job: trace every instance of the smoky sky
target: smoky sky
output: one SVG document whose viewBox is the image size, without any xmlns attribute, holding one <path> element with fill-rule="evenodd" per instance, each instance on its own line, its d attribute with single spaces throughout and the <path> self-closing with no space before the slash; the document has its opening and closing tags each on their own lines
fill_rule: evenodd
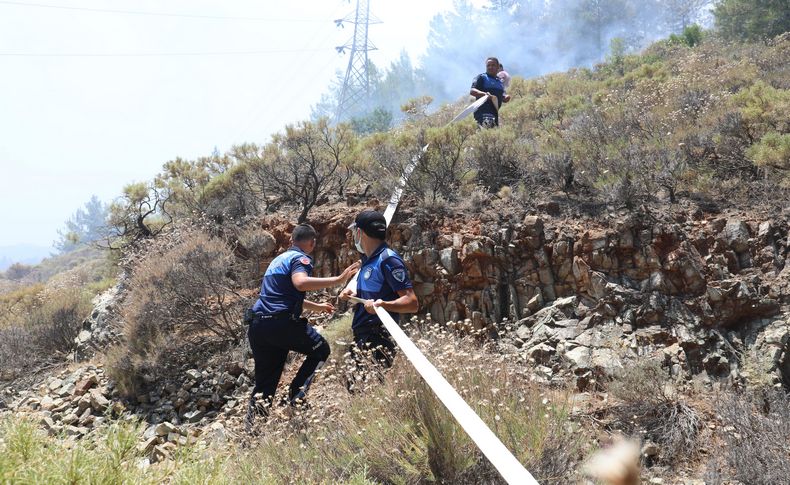
<svg viewBox="0 0 790 485">
<path fill-rule="evenodd" d="M 493 1 L 481 6 L 462 0 L 457 0 L 452 11 L 439 14 L 432 18 L 427 50 L 415 63 L 418 67 L 413 80 L 395 79 L 390 81 L 413 85 L 413 90 L 394 99 L 390 96 L 375 100 L 370 107 L 382 106 L 397 114 L 401 104 L 411 97 L 428 95 L 434 98 L 434 109 L 444 102 L 457 101 L 467 95 L 474 77 L 485 71 L 485 58 L 496 56 L 510 74 L 527 78 L 567 70 L 574 67 L 591 67 L 607 58 L 613 38 L 622 38 L 628 52 L 637 52 L 657 40 L 682 31 L 684 27 L 695 23 L 707 28 L 711 23 L 710 9 L 712 2 L 708 0 L 555 0 Z"/>
</svg>

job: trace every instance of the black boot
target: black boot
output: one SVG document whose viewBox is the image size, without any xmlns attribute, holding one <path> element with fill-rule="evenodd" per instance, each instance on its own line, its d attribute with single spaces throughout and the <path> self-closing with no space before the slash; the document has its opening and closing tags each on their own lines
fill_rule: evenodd
<svg viewBox="0 0 790 485">
<path fill-rule="evenodd" d="M 252 434 L 255 415 L 256 413 L 256 401 L 254 397 L 250 397 L 248 403 L 247 410 L 245 418 L 245 430 L 248 434 Z"/>
<path fill-rule="evenodd" d="M 249 399 L 244 422 L 245 422 L 245 429 L 248 433 L 252 434 L 255 418 L 257 416 L 262 416 L 265 420 L 269 415 L 270 401 L 267 399 L 262 399 L 260 403 L 259 403 L 254 395 Z"/>
</svg>

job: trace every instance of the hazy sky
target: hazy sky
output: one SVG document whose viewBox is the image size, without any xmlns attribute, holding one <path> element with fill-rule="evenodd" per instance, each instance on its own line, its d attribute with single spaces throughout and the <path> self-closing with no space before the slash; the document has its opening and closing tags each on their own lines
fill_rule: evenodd
<svg viewBox="0 0 790 485">
<path fill-rule="evenodd" d="M 242 141 L 263 142 L 289 122 L 306 119 L 337 70 L 344 71 L 348 57 L 333 50 L 351 37 L 353 27 L 337 28 L 332 20 L 353 12 L 354 2 L 335 0 L 256 1 L 248 0 L 39 0 L 0 1 L 0 246 L 21 243 L 50 245 L 64 221 L 94 194 L 106 202 L 117 196 L 126 182 L 150 180 L 166 161 L 178 156 L 189 158 L 210 154 L 216 146 L 221 152 Z M 415 61 L 425 48 L 430 19 L 438 12 L 452 8 L 452 0 L 371 0 L 371 13 L 384 22 L 370 27 L 370 39 L 379 49 L 370 55 L 378 66 L 386 66 L 405 48 Z"/>
</svg>

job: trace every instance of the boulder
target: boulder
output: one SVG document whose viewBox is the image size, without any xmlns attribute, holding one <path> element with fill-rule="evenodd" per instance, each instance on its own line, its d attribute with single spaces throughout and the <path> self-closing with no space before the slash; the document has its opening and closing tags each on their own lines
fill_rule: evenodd
<svg viewBox="0 0 790 485">
<path fill-rule="evenodd" d="M 110 405 L 110 401 L 105 397 L 99 389 L 93 389 L 89 392 L 90 400 L 90 405 L 94 411 L 101 412 L 105 412 Z"/>
<path fill-rule="evenodd" d="M 154 434 L 157 436 L 162 437 L 174 432 L 177 432 L 178 428 L 170 422 L 163 422 L 155 426 L 154 430 Z"/>
<path fill-rule="evenodd" d="M 447 270 L 448 274 L 452 276 L 458 274 L 461 270 L 460 260 L 458 256 L 458 252 L 455 248 L 449 247 L 440 251 L 439 257 L 442 267 Z"/>
<path fill-rule="evenodd" d="M 40 404 L 41 409 L 45 411 L 50 411 L 56 407 L 55 401 L 49 396 L 47 395 L 41 399 Z"/>
<path fill-rule="evenodd" d="M 74 396 L 82 396 L 92 388 L 98 384 L 98 379 L 95 374 L 91 374 L 91 375 L 77 382 L 74 388 Z"/>
<path fill-rule="evenodd" d="M 541 343 L 532 347 L 527 350 L 527 354 L 528 358 L 533 359 L 535 363 L 542 364 L 547 364 L 551 360 L 552 356 L 556 354 L 556 349 L 545 343 Z"/>
<path fill-rule="evenodd" d="M 576 370 L 576 369 L 583 370 L 589 369 L 591 367 L 592 359 L 591 361 L 592 353 L 590 348 L 582 346 L 578 346 L 565 353 L 565 357 L 570 365 L 571 369 Z"/>
<path fill-rule="evenodd" d="M 728 220 L 719 237 L 724 242 L 733 250 L 737 252 L 741 252 L 748 251 L 749 247 L 749 241 L 750 235 L 748 225 L 744 222 L 740 220 Z"/>
<path fill-rule="evenodd" d="M 244 368 L 242 363 L 238 361 L 233 361 L 225 364 L 225 371 L 227 372 L 235 378 L 239 376 L 244 372 Z"/>
<path fill-rule="evenodd" d="M 201 380 L 202 376 L 201 372 L 196 369 L 190 369 L 185 372 L 185 373 L 187 377 L 195 381 L 197 381 Z"/>
<path fill-rule="evenodd" d="M 58 378 L 54 378 L 49 381 L 48 387 L 50 391 L 55 391 L 60 388 L 63 384 L 63 380 Z"/>
<path fill-rule="evenodd" d="M 159 444 L 159 438 L 155 436 L 149 438 L 138 444 L 137 448 L 140 454 L 147 455 L 151 453 L 156 445 Z"/>
<path fill-rule="evenodd" d="M 205 414 L 203 411 L 198 410 L 194 410 L 184 414 L 184 418 L 187 422 L 192 423 L 198 422 Z"/>
</svg>

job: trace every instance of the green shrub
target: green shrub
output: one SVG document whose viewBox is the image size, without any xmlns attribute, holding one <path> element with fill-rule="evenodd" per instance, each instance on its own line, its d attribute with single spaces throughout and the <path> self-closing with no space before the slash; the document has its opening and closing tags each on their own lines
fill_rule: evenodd
<svg viewBox="0 0 790 485">
<path fill-rule="evenodd" d="M 790 169 L 790 133 L 784 134 L 780 134 L 776 132 L 770 132 L 761 138 L 759 142 L 755 144 L 748 149 L 747 154 L 758 166 L 784 170 Z"/>
<path fill-rule="evenodd" d="M 32 422 L 22 418 L 8 416 L 0 422 L 0 482 L 10 484 L 47 483 L 90 484 L 153 484 L 168 483 L 186 484 L 199 483 L 235 483 L 232 477 L 240 477 L 237 464 L 227 459 L 226 455 L 218 452 L 202 453 L 189 447 L 180 448 L 167 463 L 150 466 L 140 466 L 141 460 L 146 459 L 138 447 L 138 440 L 143 430 L 137 422 L 115 422 L 104 425 L 80 440 L 69 440 L 59 436 L 48 436 Z M 245 482 L 266 481 L 268 476 L 259 476 Z"/>
<path fill-rule="evenodd" d="M 90 313 L 92 307 L 91 300 L 95 294 L 86 290 L 78 276 L 76 280 L 72 278 L 65 278 L 61 284 L 37 285 L 22 288 L 0 298 L 3 311 L 0 320 L 0 380 L 15 378 L 38 364 L 57 358 L 61 358 L 73 348 L 75 339 L 82 327 L 82 322 Z"/>
<path fill-rule="evenodd" d="M 357 142 L 357 137 L 353 130 L 345 124 L 334 126 L 324 118 L 314 122 L 306 121 L 286 126 L 285 133 L 273 135 L 271 142 L 264 149 L 261 163 L 257 166 L 262 176 L 258 180 L 264 180 L 268 192 L 278 197 L 285 203 L 294 205 L 299 211 L 298 222 L 304 222 L 313 207 L 324 202 L 330 194 L 342 194 L 352 174 L 349 159 Z"/>
<path fill-rule="evenodd" d="M 30 274 L 33 268 L 32 266 L 19 263 L 15 263 L 8 267 L 1 277 L 8 279 L 16 281 L 20 280 L 29 274 Z"/>
<path fill-rule="evenodd" d="M 689 47 L 693 47 L 700 44 L 702 42 L 704 34 L 702 28 L 698 25 L 694 24 L 684 28 L 682 34 L 671 34 L 669 38 L 669 43 L 681 44 Z"/>
<path fill-rule="evenodd" d="M 0 295 L 0 328 L 12 325 L 18 325 L 22 323 L 25 316 L 32 312 L 40 303 L 40 296 L 44 290 L 45 286 L 39 283 L 21 287 L 5 294 Z"/>
<path fill-rule="evenodd" d="M 166 188 L 162 188 L 155 183 L 148 183 L 141 182 L 130 184 L 124 187 L 122 195 L 109 206 L 108 224 L 109 228 L 108 244 L 114 247 L 122 247 L 153 236 L 161 232 L 162 228 L 172 222 L 172 218 L 167 209 L 167 204 L 171 194 Z"/>
<path fill-rule="evenodd" d="M 407 185 L 411 192 L 423 198 L 426 202 L 435 203 L 440 200 L 453 201 L 457 200 L 460 189 L 468 179 L 471 169 L 464 153 L 468 145 L 469 138 L 477 131 L 476 125 L 470 121 L 444 127 L 427 129 L 425 133 L 425 141 L 428 146 L 427 151 L 421 154 L 420 159 L 408 180 Z"/>
<path fill-rule="evenodd" d="M 385 132 L 391 128 L 393 124 L 393 114 L 384 108 L 378 107 L 369 114 L 365 116 L 352 118 L 350 122 L 352 128 L 357 134 L 364 135 L 379 132 Z"/>
<path fill-rule="evenodd" d="M 777 89 L 759 80 L 751 86 L 734 95 L 732 99 L 734 105 L 738 108 L 743 120 L 749 141 L 757 140 L 770 131 L 776 131 L 783 132 L 790 131 L 790 122 L 786 114 L 790 111 L 790 89 Z"/>
<path fill-rule="evenodd" d="M 526 173 L 526 165 L 522 159 L 522 154 L 525 150 L 522 141 L 517 139 L 515 132 L 510 127 L 504 127 L 496 130 L 480 130 L 471 137 L 465 152 L 469 165 L 475 169 L 478 184 L 484 187 L 491 192 L 496 192 L 504 186 L 516 184 Z"/>
<path fill-rule="evenodd" d="M 73 348 L 75 338 L 81 329 L 81 323 L 89 315 L 92 308 L 91 301 L 93 295 L 81 288 L 66 287 L 50 292 L 45 292 L 43 303 L 30 314 L 26 323 L 37 336 L 40 350 L 46 353 L 66 353 Z"/>
</svg>

